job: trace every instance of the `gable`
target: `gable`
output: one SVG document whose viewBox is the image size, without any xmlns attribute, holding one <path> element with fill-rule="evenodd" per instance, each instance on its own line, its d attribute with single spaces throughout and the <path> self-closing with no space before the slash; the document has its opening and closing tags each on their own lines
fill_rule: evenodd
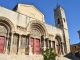
<svg viewBox="0 0 80 60">
<path fill-rule="evenodd" d="M 17 12 L 21 13 L 22 14 L 26 15 L 30 17 L 41 21 L 44 22 L 44 15 L 37 9 L 32 5 L 19 4 L 18 5 Z"/>
</svg>

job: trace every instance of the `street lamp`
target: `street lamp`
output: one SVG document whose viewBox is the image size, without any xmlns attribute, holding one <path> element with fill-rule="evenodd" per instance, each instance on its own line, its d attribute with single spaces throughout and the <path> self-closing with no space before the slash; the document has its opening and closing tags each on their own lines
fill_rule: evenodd
<svg viewBox="0 0 80 60">
<path fill-rule="evenodd" d="M 77 30 L 79 37 L 80 40 L 80 30 L 78 32 Z"/>
</svg>

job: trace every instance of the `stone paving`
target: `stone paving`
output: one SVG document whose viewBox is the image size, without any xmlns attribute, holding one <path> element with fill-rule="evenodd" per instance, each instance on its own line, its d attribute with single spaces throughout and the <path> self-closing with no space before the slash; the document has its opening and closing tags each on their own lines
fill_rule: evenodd
<svg viewBox="0 0 80 60">
<path fill-rule="evenodd" d="M 0 60 L 43 60 L 43 57 L 40 55 L 8 55 L 0 54 Z"/>
<path fill-rule="evenodd" d="M 42 55 L 10 55 L 4 54 L 0 54 L 0 60 L 44 60 Z M 80 60 L 80 59 L 75 58 L 71 59 L 61 56 L 60 57 L 56 57 L 56 60 Z"/>
</svg>

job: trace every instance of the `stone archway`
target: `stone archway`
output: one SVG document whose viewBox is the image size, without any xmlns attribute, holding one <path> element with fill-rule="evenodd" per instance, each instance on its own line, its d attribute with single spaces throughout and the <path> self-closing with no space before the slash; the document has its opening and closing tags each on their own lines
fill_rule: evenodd
<svg viewBox="0 0 80 60">
<path fill-rule="evenodd" d="M 27 31 L 30 31 L 30 43 L 33 55 L 34 54 L 41 54 L 42 48 L 45 46 L 42 46 L 44 42 L 42 38 L 44 38 L 42 37 L 47 35 L 47 32 L 45 31 L 47 31 L 44 25 L 39 21 L 38 21 L 34 20 L 36 21 L 31 21 L 28 26 L 30 26 L 28 28 L 30 29 Z"/>
<path fill-rule="evenodd" d="M 15 29 L 14 25 L 8 18 L 0 16 L 0 22 L 4 21 L 2 22 L 6 24 L 10 27 L 11 31 L 15 31 Z"/>
<path fill-rule="evenodd" d="M 60 35 L 56 35 L 55 40 L 56 38 L 56 52 L 59 54 L 63 54 L 63 49 L 61 36 Z"/>
<path fill-rule="evenodd" d="M 5 37 L 6 39 L 5 35 L 7 34 L 7 30 L 4 26 L 0 25 L 0 53 L 3 53 L 4 52 L 5 42 Z"/>
<path fill-rule="evenodd" d="M 13 30 L 14 32 L 14 26 L 12 22 L 8 19 L 4 17 L 1 17 L 0 15 L 0 43 L 1 41 L 0 45 L 3 45 L 0 47 L 4 48 L 0 50 L 4 50 L 1 52 L 3 53 L 8 51 L 9 53 L 10 49 L 10 44 L 11 40 L 10 35 Z"/>
<path fill-rule="evenodd" d="M 43 31 L 45 35 L 45 36 L 48 35 L 48 33 L 46 28 L 42 22 L 36 20 L 30 21 L 27 26 L 27 30 L 28 32 L 31 32 L 31 29 L 34 25 L 37 26 L 38 28 L 40 29 L 40 31 Z M 38 27 L 38 26 L 40 26 Z M 40 27 L 40 28 L 39 27 Z"/>
</svg>

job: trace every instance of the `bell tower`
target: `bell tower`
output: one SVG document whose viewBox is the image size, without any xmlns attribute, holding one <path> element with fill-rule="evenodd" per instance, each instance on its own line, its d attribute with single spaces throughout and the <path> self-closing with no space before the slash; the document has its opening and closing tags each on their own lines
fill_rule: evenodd
<svg viewBox="0 0 80 60">
<path fill-rule="evenodd" d="M 64 41 L 65 43 L 64 44 L 64 48 L 66 49 L 64 49 L 66 54 L 70 52 L 70 44 L 68 31 L 67 23 L 65 14 L 64 9 L 60 6 L 59 5 L 55 8 L 57 9 L 54 9 L 54 12 L 55 24 L 56 27 L 62 29 L 63 31 L 63 35 Z"/>
</svg>

